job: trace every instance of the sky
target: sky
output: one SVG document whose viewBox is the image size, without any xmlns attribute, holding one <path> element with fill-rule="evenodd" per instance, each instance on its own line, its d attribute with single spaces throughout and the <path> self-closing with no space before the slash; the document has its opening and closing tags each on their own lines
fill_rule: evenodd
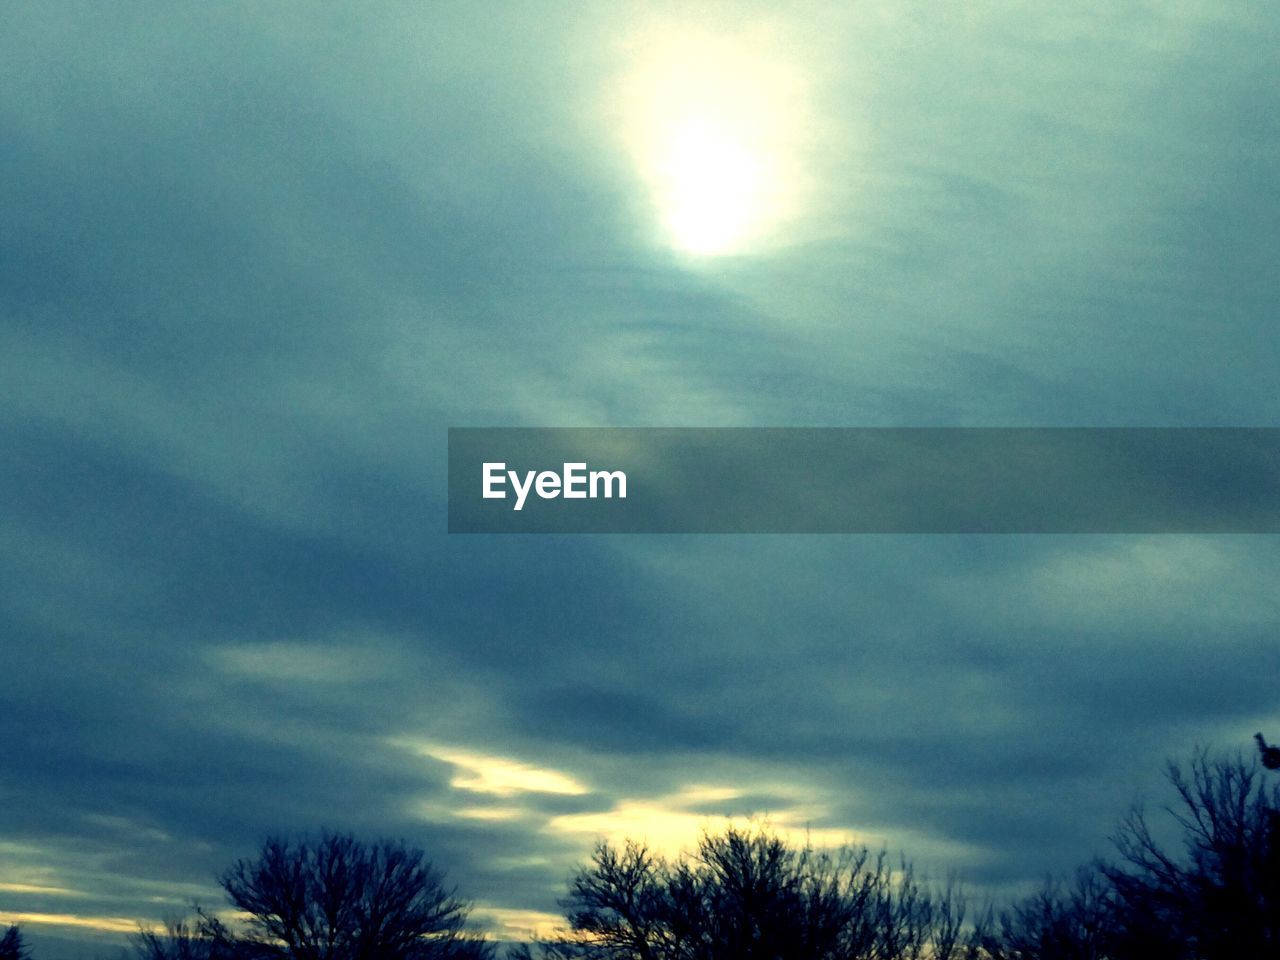
<svg viewBox="0 0 1280 960">
<path fill-rule="evenodd" d="M 1200 743 L 1246 748 L 1255 729 L 1280 731 L 1277 540 L 1264 536 L 449 536 L 445 531 L 448 426 L 1279 426 L 1280 178 L 1279 8 L 1208 0 L 1156 2 L 647 3 L 75 4 L 6 4 L 0 22 L 0 918 L 21 921 L 40 958 L 108 956 L 138 924 L 177 914 L 193 899 L 221 908 L 215 875 L 269 834 L 333 828 L 419 844 L 475 904 L 475 919 L 502 937 L 548 929 L 569 875 L 598 838 L 642 837 L 672 853 L 733 818 L 763 818 L 782 831 L 903 850 L 937 876 L 956 871 L 981 895 L 1006 896 L 1106 851 L 1108 833 L 1135 798 L 1156 795 L 1164 762 Z"/>
</svg>

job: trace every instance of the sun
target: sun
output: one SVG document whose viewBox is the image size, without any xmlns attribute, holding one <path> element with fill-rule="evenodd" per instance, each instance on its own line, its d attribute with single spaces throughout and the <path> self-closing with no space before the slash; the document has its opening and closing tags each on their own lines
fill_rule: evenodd
<svg viewBox="0 0 1280 960">
<path fill-rule="evenodd" d="M 667 234 L 676 247 L 694 254 L 713 255 L 731 252 L 750 238 L 759 225 L 767 204 L 769 185 L 769 159 L 732 129 L 724 129 L 713 116 L 694 116 L 673 128 L 657 166 L 659 203 Z"/>
<path fill-rule="evenodd" d="M 767 31 L 726 34 L 665 24 L 651 29 L 633 45 L 633 54 L 622 87 L 620 124 L 623 140 L 639 178 L 646 187 L 659 241 L 682 253 L 700 258 L 745 253 L 774 241 L 795 209 L 800 179 L 797 124 L 804 121 L 799 73 L 772 50 Z"/>
</svg>

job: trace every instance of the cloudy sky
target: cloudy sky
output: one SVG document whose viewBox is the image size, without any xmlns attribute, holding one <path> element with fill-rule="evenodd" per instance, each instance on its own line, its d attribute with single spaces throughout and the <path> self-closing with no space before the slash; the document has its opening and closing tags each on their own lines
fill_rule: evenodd
<svg viewBox="0 0 1280 960">
<path fill-rule="evenodd" d="M 672 851 L 731 816 L 766 815 L 777 827 L 901 848 L 934 871 L 959 870 L 978 889 L 1007 893 L 1101 852 L 1118 814 L 1157 785 L 1163 761 L 1198 742 L 1246 746 L 1254 729 L 1280 729 L 1279 547 L 1273 537 L 864 537 L 448 536 L 444 531 L 448 426 L 1279 426 L 1280 94 L 1274 81 L 1280 10 L 1225 2 L 947 2 L 692 5 L 671 3 L 6 4 L 0 23 L 0 920 L 21 920 L 44 957 L 90 956 L 195 898 L 220 906 L 214 875 L 268 833 L 332 827 L 406 838 L 430 851 L 493 930 L 515 936 L 549 920 L 568 873 L 597 837 L 643 836 Z"/>
</svg>

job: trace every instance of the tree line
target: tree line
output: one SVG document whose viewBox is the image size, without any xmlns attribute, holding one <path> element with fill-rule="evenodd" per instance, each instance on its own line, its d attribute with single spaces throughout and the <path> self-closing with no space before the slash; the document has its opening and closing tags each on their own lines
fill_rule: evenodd
<svg viewBox="0 0 1280 960">
<path fill-rule="evenodd" d="M 974 902 L 956 882 L 928 883 L 907 861 L 852 845 L 827 850 L 790 842 L 761 825 L 704 834 L 694 850 L 670 860 L 639 842 L 601 843 L 572 877 L 563 900 L 564 932 L 541 942 L 506 946 L 507 960 L 1277 960 L 1280 956 L 1280 784 L 1267 782 L 1263 768 L 1280 767 L 1280 754 L 1259 739 L 1263 761 L 1202 751 L 1166 770 L 1176 801 L 1153 818 L 1140 807 L 1121 820 L 1112 838 L 1112 856 L 1085 864 L 1070 879 L 1048 882 L 1035 894 L 1002 907 Z M 253 857 L 238 861 L 218 878 L 229 904 L 243 920 L 232 926 L 202 907 L 159 928 L 141 928 L 130 945 L 135 960 L 495 960 L 500 948 L 469 923 L 469 908 L 420 850 L 399 841 L 364 842 L 345 834 L 327 833 L 315 839 L 268 838 Z M 18 927 L 10 927 L 0 940 L 0 960 L 30 960 Z"/>
</svg>

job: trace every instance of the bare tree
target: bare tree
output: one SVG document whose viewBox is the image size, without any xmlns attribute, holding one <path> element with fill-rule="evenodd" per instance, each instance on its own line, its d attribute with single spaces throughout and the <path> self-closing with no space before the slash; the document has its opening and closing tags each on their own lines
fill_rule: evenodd
<svg viewBox="0 0 1280 960">
<path fill-rule="evenodd" d="M 605 956 L 619 960 L 652 960 L 666 935 L 668 865 L 641 844 L 629 840 L 620 851 L 607 843 L 598 844 L 593 854 L 591 867 L 580 870 L 571 882 L 570 893 L 564 903 L 572 929 L 589 942 L 589 947 L 567 940 L 557 943 L 554 956 Z"/>
<path fill-rule="evenodd" d="M 1165 808 L 1166 822 L 1155 826 L 1141 807 L 1131 812 L 1114 838 L 1120 862 L 1103 868 L 1115 896 L 1117 956 L 1147 956 L 1157 947 L 1169 958 L 1252 960 L 1280 956 L 1280 787 L 1264 784 L 1257 762 L 1235 757 L 1214 759 L 1201 748 L 1186 767 L 1172 762 L 1167 771 L 1177 802 Z M 1180 834 L 1180 848 L 1163 839 L 1161 825 Z"/>
<path fill-rule="evenodd" d="M 793 846 L 766 830 L 729 828 L 719 835 L 703 835 L 695 852 L 670 864 L 634 841 L 619 848 L 602 842 L 573 879 L 563 904 L 571 932 L 541 946 L 542 956 L 564 960 L 915 960 L 928 956 L 943 960 L 976 960 L 980 948 L 964 921 L 964 897 L 954 883 L 939 893 L 918 880 L 907 862 L 892 870 L 885 854 L 874 856 L 864 847 L 844 847 L 831 851 Z"/>
<path fill-rule="evenodd" d="M 236 956 L 235 938 L 219 920 L 196 906 L 196 918 L 173 918 L 166 921 L 162 929 L 144 925 L 130 940 L 134 955 L 138 960 L 233 960 Z"/>
<path fill-rule="evenodd" d="M 19 927 L 15 924 L 9 926 L 0 938 L 0 960 L 29 960 L 30 955 L 26 947 Z"/>
<path fill-rule="evenodd" d="M 237 956 L 288 958 L 292 960 L 433 960 L 437 958 L 488 957 L 491 947 L 465 928 L 470 907 L 447 888 L 422 851 L 395 842 L 362 843 L 350 836 L 326 833 L 317 841 L 273 838 L 266 841 L 255 858 L 239 861 L 219 879 L 232 905 L 248 915 L 247 930 L 230 944 Z M 205 928 L 210 940 L 217 943 L 221 937 Z"/>
<path fill-rule="evenodd" d="M 1047 881 L 1041 891 L 1001 912 L 998 923 L 993 924 L 985 942 L 988 954 L 995 960 L 1108 960 L 1112 943 L 1112 905 L 1107 881 L 1095 864 L 1080 869 L 1069 886 L 1054 880 Z"/>
</svg>

